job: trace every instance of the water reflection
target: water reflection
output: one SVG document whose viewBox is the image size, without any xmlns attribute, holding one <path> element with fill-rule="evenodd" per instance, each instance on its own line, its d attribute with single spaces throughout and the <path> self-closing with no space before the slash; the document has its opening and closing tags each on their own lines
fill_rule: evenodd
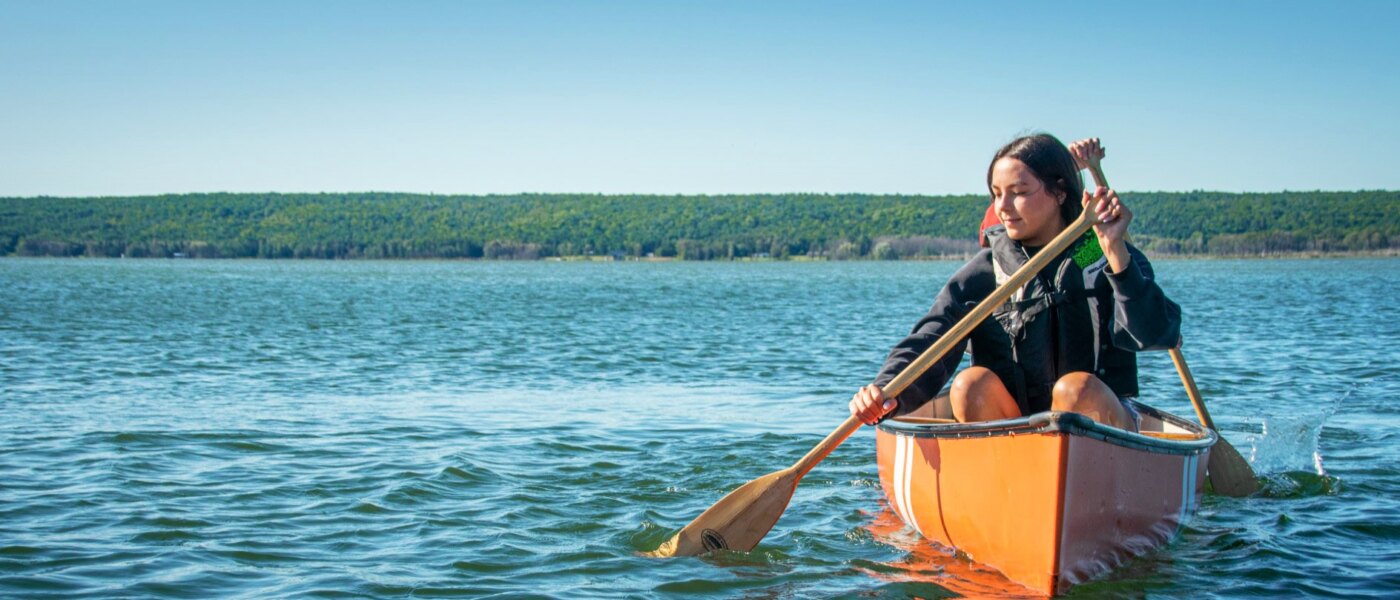
<svg viewBox="0 0 1400 600">
<path fill-rule="evenodd" d="M 875 541 L 898 549 L 905 554 L 899 560 L 888 562 L 869 561 L 862 569 L 873 578 L 896 583 L 918 583 L 933 586 L 946 593 L 932 597 L 978 597 L 1033 598 L 1041 597 L 1030 589 L 1008 579 L 995 570 L 970 560 L 966 555 L 949 549 L 923 538 L 911 530 L 889 509 L 887 504 L 882 503 L 882 509 L 866 527 Z"/>
</svg>

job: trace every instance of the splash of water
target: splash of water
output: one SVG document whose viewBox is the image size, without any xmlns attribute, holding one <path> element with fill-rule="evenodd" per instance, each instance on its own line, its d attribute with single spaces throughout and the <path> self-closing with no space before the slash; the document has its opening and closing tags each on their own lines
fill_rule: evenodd
<svg viewBox="0 0 1400 600">
<path fill-rule="evenodd" d="M 1356 389 L 1355 384 L 1314 411 L 1265 416 L 1260 422 L 1261 434 L 1247 438 L 1251 445 L 1250 461 L 1259 473 L 1278 473 L 1291 471 L 1310 470 L 1320 476 L 1327 476 L 1320 448 L 1321 433 L 1326 422 Z"/>
<path fill-rule="evenodd" d="M 1320 403 L 1316 410 L 1263 417 L 1260 422 L 1260 434 L 1246 438 L 1251 447 L 1249 460 L 1258 474 L 1266 477 L 1265 494 L 1272 497 L 1285 497 L 1335 493 L 1339 481 L 1327 473 L 1321 451 L 1321 433 L 1328 419 L 1334 415 L 1343 402 L 1355 392 L 1357 385 L 1352 383 L 1345 391 L 1334 396 L 1330 402 Z"/>
</svg>

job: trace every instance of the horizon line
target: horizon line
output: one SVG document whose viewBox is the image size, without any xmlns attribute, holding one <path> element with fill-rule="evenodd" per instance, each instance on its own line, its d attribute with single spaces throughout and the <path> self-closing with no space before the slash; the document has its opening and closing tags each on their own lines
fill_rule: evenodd
<svg viewBox="0 0 1400 600">
<path fill-rule="evenodd" d="M 425 192 L 378 190 L 336 191 L 287 191 L 262 190 L 258 191 L 198 191 L 95 195 L 0 195 L 2 200 L 153 198 L 175 196 L 249 195 L 269 194 L 274 195 L 328 195 L 335 196 L 381 194 L 388 195 L 462 197 L 565 196 L 645 196 L 690 198 L 709 197 L 758 196 L 861 196 L 884 197 L 925 197 L 934 198 L 982 196 L 982 193 L 876 192 L 858 192 L 854 191 L 834 192 L 802 191 L 770 192 L 712 192 L 690 193 L 660 192 L 584 192 L 534 191 L 469 193 L 451 192 Z M 1203 193 L 1236 195 L 1306 193 L 1400 193 L 1400 189 L 1373 188 L 1343 189 L 1295 189 L 1234 191 L 1201 189 L 1179 190 L 1116 190 L 1122 194 L 1172 194 Z"/>
</svg>

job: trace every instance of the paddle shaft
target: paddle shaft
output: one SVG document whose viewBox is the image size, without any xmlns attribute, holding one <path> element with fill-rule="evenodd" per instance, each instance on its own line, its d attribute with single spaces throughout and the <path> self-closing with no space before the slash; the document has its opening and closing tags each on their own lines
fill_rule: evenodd
<svg viewBox="0 0 1400 600">
<path fill-rule="evenodd" d="M 1207 410 L 1191 371 L 1187 365 L 1179 347 L 1169 349 L 1170 356 L 1185 387 L 1200 422 L 1209 429 L 1217 430 Z"/>
<path fill-rule="evenodd" d="M 837 428 L 794 464 L 792 469 L 796 471 L 799 477 L 803 476 L 829 455 L 832 451 L 852 435 L 860 427 L 862 423 L 854 414 L 843 421 Z"/>
<path fill-rule="evenodd" d="M 1087 167 L 1097 186 L 1105 188 L 1109 187 L 1108 183 L 1099 163 L 1098 160 L 1088 161 Z"/>
<path fill-rule="evenodd" d="M 1019 289 L 1085 234 L 1096 222 L 1095 212 L 1085 209 L 1080 216 L 1020 268 L 1004 283 L 980 302 L 956 324 L 917 357 L 889 383 L 881 388 L 885 398 L 895 398 L 922 375 L 931 366 L 943 358 L 968 335 Z M 861 421 L 853 414 L 791 467 L 803 476 L 842 443 L 860 427 Z"/>
</svg>

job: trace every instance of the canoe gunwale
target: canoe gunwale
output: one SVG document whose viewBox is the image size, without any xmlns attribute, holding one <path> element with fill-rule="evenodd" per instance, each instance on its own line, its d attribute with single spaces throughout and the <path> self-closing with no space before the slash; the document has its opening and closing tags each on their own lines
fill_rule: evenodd
<svg viewBox="0 0 1400 600">
<path fill-rule="evenodd" d="M 1159 454 L 1192 455 L 1203 453 L 1216 443 L 1218 436 L 1214 431 L 1182 418 L 1156 409 L 1134 400 L 1129 400 L 1139 412 L 1198 435 L 1196 439 L 1166 439 L 1131 432 L 1095 422 L 1086 416 L 1072 412 L 1050 411 L 1013 419 L 967 423 L 916 423 L 890 419 L 877 425 L 880 431 L 922 438 L 964 439 L 1060 432 L 1095 439 L 1118 446 Z"/>
</svg>

